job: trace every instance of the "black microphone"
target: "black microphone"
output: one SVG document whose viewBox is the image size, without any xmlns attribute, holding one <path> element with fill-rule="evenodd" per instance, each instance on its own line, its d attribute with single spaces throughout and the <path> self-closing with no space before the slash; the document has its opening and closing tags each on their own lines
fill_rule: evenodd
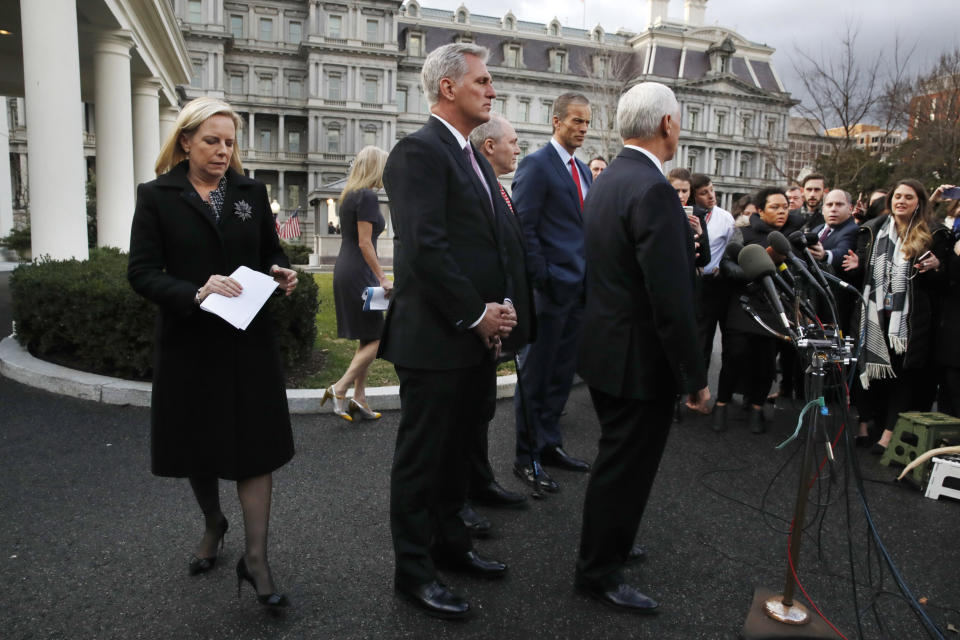
<svg viewBox="0 0 960 640">
<path fill-rule="evenodd" d="M 790 241 L 779 231 L 773 231 L 768 236 L 768 242 L 776 251 L 785 255 L 815 289 L 826 301 L 831 317 L 835 326 L 840 326 L 837 321 L 836 302 L 828 290 L 825 279 L 820 284 L 820 279 L 815 278 L 806 267 L 805 263 L 793 252 Z M 791 238 L 800 239 L 805 246 L 811 235 L 815 237 L 815 234 L 804 234 L 800 232 L 791 233 Z M 804 250 L 809 254 L 809 250 L 804 246 Z M 810 256 L 812 262 L 817 262 Z"/>
<path fill-rule="evenodd" d="M 816 245 L 819 241 L 819 238 L 815 232 L 805 232 L 801 230 L 798 230 L 791 233 L 789 237 L 789 241 L 798 251 L 802 251 L 805 248 Z"/>
<path fill-rule="evenodd" d="M 774 308 L 788 334 L 795 341 L 796 336 L 791 328 L 782 304 L 777 293 L 772 277 L 776 272 L 776 267 L 763 246 L 751 244 L 744 247 L 738 257 L 738 262 L 748 279 L 760 283 L 769 301 Z"/>
<path fill-rule="evenodd" d="M 737 262 L 739 254 L 743 247 L 741 243 L 734 241 L 730 241 L 726 246 L 724 253 L 724 259 L 728 259 Z"/>
<path fill-rule="evenodd" d="M 810 273 L 805 264 L 794 252 L 790 242 L 783 234 L 778 231 L 773 231 L 768 236 L 768 243 L 774 250 L 783 255 L 790 261 L 824 298 L 831 300 L 817 279 Z M 791 238 L 803 237 L 802 231 L 791 234 Z"/>
</svg>

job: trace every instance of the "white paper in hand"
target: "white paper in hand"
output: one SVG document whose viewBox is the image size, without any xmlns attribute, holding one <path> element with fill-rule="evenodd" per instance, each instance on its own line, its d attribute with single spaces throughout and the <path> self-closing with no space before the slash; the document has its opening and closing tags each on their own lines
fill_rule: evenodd
<svg viewBox="0 0 960 640">
<path fill-rule="evenodd" d="M 361 295 L 363 302 L 363 311 L 375 311 L 386 310 L 389 305 L 389 300 L 386 296 L 384 287 L 366 287 Z"/>
<path fill-rule="evenodd" d="M 216 293 L 212 293 L 206 297 L 200 306 L 204 310 L 219 316 L 238 329 L 245 330 L 256 315 L 266 302 L 278 285 L 272 277 L 244 266 L 241 266 L 229 276 L 239 282 L 243 290 L 239 296 L 229 298 Z"/>
</svg>

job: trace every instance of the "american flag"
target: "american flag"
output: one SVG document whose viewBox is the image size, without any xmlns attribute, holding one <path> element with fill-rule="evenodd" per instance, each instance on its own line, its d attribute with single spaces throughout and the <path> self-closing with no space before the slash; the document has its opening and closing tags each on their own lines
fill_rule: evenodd
<svg viewBox="0 0 960 640">
<path fill-rule="evenodd" d="M 300 237 L 301 234 L 299 222 L 299 208 L 290 215 L 290 216 L 279 228 L 278 234 L 281 239 L 291 239 Z"/>
<path fill-rule="evenodd" d="M 275 224 L 276 232 L 279 237 L 281 230 L 281 228 L 278 219 L 278 214 L 273 214 Z"/>
</svg>

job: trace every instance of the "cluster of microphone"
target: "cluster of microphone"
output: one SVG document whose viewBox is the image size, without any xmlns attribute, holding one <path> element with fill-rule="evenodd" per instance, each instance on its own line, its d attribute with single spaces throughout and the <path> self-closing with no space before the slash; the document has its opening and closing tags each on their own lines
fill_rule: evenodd
<svg viewBox="0 0 960 640">
<path fill-rule="evenodd" d="M 834 326 L 837 326 L 836 303 L 828 284 L 828 279 L 846 288 L 854 290 L 850 285 L 835 277 L 822 271 L 809 249 L 820 241 L 815 233 L 799 231 L 792 233 L 789 238 L 778 231 L 773 231 L 768 236 L 768 248 L 755 244 L 744 246 L 731 242 L 725 250 L 725 258 L 731 261 L 735 259 L 740 271 L 728 264 L 727 274 L 757 284 L 774 310 L 791 341 L 796 343 L 798 337 L 786 314 L 780 295 L 784 294 L 790 302 L 796 302 L 804 313 L 811 318 L 816 315 L 809 301 L 800 296 L 794 275 L 788 268 L 788 263 L 810 287 L 826 301 Z M 806 260 L 796 254 L 803 254 Z M 736 272 L 730 273 L 731 267 Z"/>
</svg>

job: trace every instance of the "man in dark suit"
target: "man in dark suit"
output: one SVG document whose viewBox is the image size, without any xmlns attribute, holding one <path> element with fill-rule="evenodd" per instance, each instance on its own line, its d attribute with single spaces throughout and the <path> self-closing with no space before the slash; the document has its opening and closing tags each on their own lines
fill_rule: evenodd
<svg viewBox="0 0 960 640">
<path fill-rule="evenodd" d="M 581 472 L 589 471 L 589 464 L 568 454 L 563 447 L 559 419 L 569 394 L 576 368 L 577 348 L 581 332 L 585 264 L 583 250 L 583 202 L 593 183 L 588 166 L 572 155 L 583 144 L 591 118 L 590 102 L 582 94 L 568 93 L 558 97 L 554 104 L 553 133 L 550 143 L 521 161 L 513 182 L 513 197 L 526 237 L 530 274 L 534 289 L 537 314 L 537 340 L 521 354 L 520 380 L 515 398 L 517 442 L 514 474 L 532 486 L 536 480 L 547 491 L 558 491 L 560 486 L 544 471 L 534 466 L 541 463 Z"/>
<path fill-rule="evenodd" d="M 818 235 L 819 243 L 809 248 L 815 259 L 828 263 L 838 273 L 841 269 L 843 259 L 849 249 L 854 248 L 858 226 L 852 215 L 853 211 L 852 197 L 847 191 L 836 189 L 829 192 L 824 199 L 822 211 L 825 223 L 812 229 Z"/>
<path fill-rule="evenodd" d="M 843 260 L 848 251 L 855 248 L 859 227 L 853 215 L 853 204 L 851 194 L 843 190 L 836 189 L 829 192 L 824 198 L 822 212 L 826 223 L 813 229 L 820 241 L 809 249 L 811 254 L 815 259 L 824 263 L 824 268 L 838 274 L 843 274 L 842 265 Z M 840 291 L 838 285 L 831 285 L 837 305 L 838 322 L 845 334 L 849 332 L 856 300 L 851 296 Z"/>
<path fill-rule="evenodd" d="M 501 343 L 516 325 L 517 315 L 510 301 L 512 276 L 503 244 L 503 221 L 508 212 L 496 190 L 496 179 L 488 162 L 467 142 L 466 135 L 489 119 L 491 100 L 496 96 L 486 65 L 487 49 L 461 42 L 441 47 L 429 53 L 422 69 L 422 85 L 431 106 L 431 116 L 420 130 L 398 141 L 387 161 L 383 176 L 395 231 L 395 286 L 378 354 L 394 364 L 400 381 L 401 413 L 391 477 L 391 529 L 396 558 L 395 590 L 433 616 L 458 619 L 469 614 L 469 604 L 437 581 L 436 566 L 492 579 L 506 574 L 507 565 L 478 555 L 458 513 L 466 497 L 466 447 L 475 440 L 494 380 Z"/>
<path fill-rule="evenodd" d="M 516 310 L 518 323 L 508 338 L 503 341 L 503 354 L 500 359 L 509 358 L 532 340 L 534 323 L 533 293 L 526 276 L 526 252 L 521 229 L 512 200 L 499 181 L 499 177 L 515 171 L 519 153 L 518 136 L 513 126 L 502 116 L 492 114 L 490 120 L 474 129 L 470 135 L 470 142 L 490 163 L 497 178 L 494 198 L 500 198 L 510 214 L 501 218 L 504 247 L 507 251 L 508 262 L 518 268 L 511 269 L 512 283 L 511 302 Z M 490 521 L 475 511 L 470 503 L 506 508 L 523 508 L 526 502 L 525 496 L 505 489 L 497 482 L 488 457 L 488 425 L 495 412 L 496 390 L 491 388 L 488 400 L 488 409 L 482 413 L 483 424 L 477 431 L 479 438 L 468 450 L 468 502 L 460 512 L 461 518 L 474 535 L 486 534 L 491 529 Z"/>
<path fill-rule="evenodd" d="M 652 612 L 658 603 L 625 583 L 620 571 L 628 558 L 667 438 L 675 394 L 689 393 L 688 404 L 702 410 L 709 398 L 694 309 L 694 250 L 692 232 L 673 188 L 662 173 L 662 163 L 672 159 L 677 149 L 681 116 L 678 101 L 667 86 L 646 82 L 636 85 L 620 98 L 617 115 L 618 130 L 626 145 L 588 196 L 585 209 L 585 248 L 588 264 L 584 329 L 578 372 L 587 383 L 603 431 L 585 497 L 581 542 L 576 569 L 576 588 L 608 605 L 636 612 Z"/>
</svg>

